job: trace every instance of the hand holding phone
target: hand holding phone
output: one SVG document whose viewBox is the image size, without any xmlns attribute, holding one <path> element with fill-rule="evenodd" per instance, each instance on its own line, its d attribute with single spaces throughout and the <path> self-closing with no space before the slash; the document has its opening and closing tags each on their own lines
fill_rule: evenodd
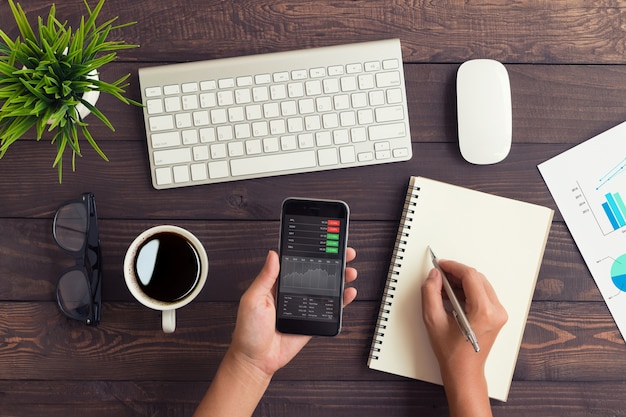
<svg viewBox="0 0 626 417">
<path fill-rule="evenodd" d="M 283 202 L 281 217 L 280 248 L 280 271 L 277 288 L 276 303 L 276 329 L 283 333 L 331 336 L 339 334 L 342 322 L 344 278 L 345 273 L 349 215 L 349 208 L 345 202 L 332 200 L 318 200 L 290 198 Z"/>
</svg>

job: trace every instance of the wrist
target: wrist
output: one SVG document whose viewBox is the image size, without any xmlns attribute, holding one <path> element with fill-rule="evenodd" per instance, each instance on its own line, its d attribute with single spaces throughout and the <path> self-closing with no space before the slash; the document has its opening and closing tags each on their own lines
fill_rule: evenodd
<svg viewBox="0 0 626 417">
<path fill-rule="evenodd" d="M 487 384 L 483 369 L 479 367 L 472 367 L 464 369 L 454 369 L 442 370 L 442 377 L 446 394 L 450 408 L 450 413 L 451 417 L 483 417 L 492 416 L 491 411 Z"/>
<path fill-rule="evenodd" d="M 221 366 L 223 366 L 234 375 L 241 376 L 247 383 L 251 382 L 255 384 L 266 388 L 274 374 L 269 372 L 264 367 L 260 366 L 251 358 L 245 354 L 235 349 L 231 346 L 227 351 Z"/>
</svg>

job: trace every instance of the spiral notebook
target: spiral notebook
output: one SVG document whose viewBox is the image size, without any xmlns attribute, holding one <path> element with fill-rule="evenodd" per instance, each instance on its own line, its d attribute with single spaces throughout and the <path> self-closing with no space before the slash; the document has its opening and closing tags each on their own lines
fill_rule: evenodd
<svg viewBox="0 0 626 417">
<path fill-rule="evenodd" d="M 426 249 L 430 245 L 440 259 L 452 259 L 475 267 L 488 278 L 509 316 L 488 357 L 485 371 L 490 397 L 502 401 L 507 400 L 531 302 L 554 212 L 549 208 L 485 193 L 420 177 L 411 177 L 406 196 L 403 212 L 391 261 L 368 362 L 369 368 L 442 385 L 439 367 L 431 347 L 422 318 L 421 287 L 432 265 Z"/>
</svg>

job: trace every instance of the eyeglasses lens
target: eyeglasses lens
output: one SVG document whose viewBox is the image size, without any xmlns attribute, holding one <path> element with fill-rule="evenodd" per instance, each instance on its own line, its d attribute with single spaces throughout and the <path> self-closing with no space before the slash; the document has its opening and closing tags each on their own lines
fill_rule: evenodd
<svg viewBox="0 0 626 417">
<path fill-rule="evenodd" d="M 71 203 L 60 208 L 55 219 L 54 230 L 54 236 L 59 245 L 68 251 L 75 252 L 79 251 L 83 246 L 87 237 L 86 233 L 88 226 L 88 214 L 85 204 L 81 203 Z"/>
<path fill-rule="evenodd" d="M 66 313 L 76 318 L 85 318 L 89 317 L 92 301 L 86 278 L 82 270 L 71 270 L 60 277 L 57 287 L 57 297 L 61 306 Z"/>
</svg>

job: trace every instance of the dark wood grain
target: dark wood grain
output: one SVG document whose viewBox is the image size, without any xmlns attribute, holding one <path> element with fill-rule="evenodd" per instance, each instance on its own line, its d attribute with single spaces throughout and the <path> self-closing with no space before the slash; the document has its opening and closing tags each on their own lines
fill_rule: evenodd
<svg viewBox="0 0 626 417">
<path fill-rule="evenodd" d="M 174 415 L 191 415 L 196 405 L 196 397 L 201 396 L 207 384 L 183 381 L 174 383 L 147 381 L 132 382 L 118 381 L 61 381 L 51 386 L 49 382 L 0 382 L 0 405 L 5 415 L 27 415 L 31 417 L 44 417 L 61 414 L 71 417 L 88 414 L 95 417 L 126 416 L 143 416 L 164 417 Z M 369 417 L 378 417 L 384 409 L 384 416 L 412 416 L 443 417 L 448 415 L 447 405 L 441 388 L 433 385 L 405 380 L 406 381 L 314 382 L 302 387 L 289 382 L 277 381 L 270 386 L 255 415 L 276 417 L 307 416 L 323 415 L 328 417 L 354 415 Z M 514 381 L 509 401 L 505 405 L 493 402 L 494 417 L 513 415 L 527 417 L 558 415 L 564 407 L 572 417 L 587 417 L 591 409 L 596 415 L 611 416 L 624 416 L 621 399 L 609 393 L 613 390 L 623 391 L 626 387 L 623 383 L 555 382 L 550 383 Z M 168 402 L 164 399 L 171 396 L 177 399 Z M 72 392 L 73 396 L 67 396 L 66 392 Z M 10 396 L 12 401 L 5 401 Z"/>
<path fill-rule="evenodd" d="M 478 1 L 459 2 L 449 1 L 442 2 L 393 0 L 381 2 L 364 0 L 270 1 L 245 0 L 232 2 L 211 1 L 193 2 L 164 2 L 147 5 L 140 1 L 109 0 L 103 10 L 104 15 L 119 15 L 121 22 L 137 21 L 137 25 L 123 31 L 123 37 L 130 43 L 141 44 L 141 49 L 123 54 L 126 59 L 145 61 L 170 61 L 207 59 L 291 49 L 295 46 L 310 47 L 395 37 L 403 39 L 403 51 L 406 61 L 430 63 L 459 62 L 476 57 L 492 58 L 511 63 L 586 63 L 619 64 L 624 62 L 622 3 L 601 1 L 549 2 L 537 0 L 510 3 L 503 0 L 485 3 Z M 58 13 L 76 25 L 82 11 L 81 2 L 74 0 L 57 4 Z M 43 0 L 30 0 L 24 6 L 30 16 L 46 13 L 49 3 Z M 0 27 L 12 27 L 9 14 L 2 13 Z"/>
<path fill-rule="evenodd" d="M 150 184 L 142 111 L 102 95 L 97 105 L 117 128 L 114 133 L 90 116 L 91 131 L 111 161 L 105 163 L 85 143 L 74 174 L 67 168 L 61 185 L 52 166 L 55 150 L 48 136 L 36 143 L 32 132 L 12 146 L 0 163 L 0 415 L 13 417 L 62 416 L 190 416 L 210 382 L 230 340 L 239 299 L 259 269 L 268 250 L 277 247 L 278 211 L 283 198 L 293 195 L 345 199 L 352 208 L 350 243 L 359 253 L 353 264 L 359 271 L 357 300 L 345 310 L 344 329 L 338 338 L 315 338 L 288 366 L 278 372 L 254 415 L 259 416 L 446 416 L 449 410 L 441 387 L 367 369 L 367 357 L 409 175 L 421 175 L 491 193 L 556 208 L 536 165 L 626 119 L 626 36 L 622 1 L 410 1 L 398 0 L 244 1 L 176 0 L 165 2 L 107 0 L 102 16 L 120 15 L 120 22 L 137 21 L 136 25 L 112 34 L 142 47 L 124 52 L 99 75 L 110 81 L 130 72 L 129 97 L 139 100 L 137 71 L 140 67 L 397 37 L 401 39 L 414 155 L 410 162 L 310 174 L 285 176 L 156 192 Z M 550 232 L 507 404 L 493 402 L 494 416 L 626 416 L 626 346 L 558 210 Z M 210 257 L 209 282 L 197 300 L 179 311 L 176 333 L 166 336 L 160 329 L 160 314 L 136 303 L 125 287 L 121 268 L 126 249 L 135 236 L 148 227 L 165 223 L 181 225 L 198 235 Z M 508 159 L 494 166 L 475 166 L 465 163 L 457 150 L 455 76 L 460 63 L 471 58 L 495 58 L 505 63 L 511 79 L 513 111 L 513 149 Z M 96 194 L 104 264 L 102 323 L 93 329 L 63 317 L 56 306 L 54 291 L 58 274 L 73 261 L 56 246 L 51 236 L 52 218 L 58 205 L 89 190 Z M 76 25 L 84 9 L 83 0 L 57 2 L 57 17 Z M 7 2 L 0 0 L 0 27 L 12 37 L 18 36 Z M 49 0 L 28 0 L 21 4 L 32 19 L 47 12 Z"/>
<path fill-rule="evenodd" d="M 236 315 L 237 302 L 204 302 L 198 301 L 179 310 L 176 334 L 168 335 L 160 331 L 160 314 L 135 303 L 105 303 L 103 309 L 104 322 L 96 328 L 88 328 L 61 315 L 53 302 L 0 302 L 0 327 L 3 341 L 0 345 L 0 379 L 31 380 L 116 380 L 205 381 L 210 380 L 228 346 Z M 603 302 L 549 302 L 535 301 L 532 306 L 514 377 L 514 381 L 622 381 L 626 368 L 626 346 Z M 358 301 L 345 310 L 343 331 L 337 338 L 314 338 L 291 363 L 276 374 L 276 380 L 307 381 L 373 381 L 380 380 L 399 381 L 405 378 L 368 369 L 366 364 L 379 305 L 378 301 Z M 580 325 L 580 316 L 585 318 L 585 326 Z"/>
</svg>

